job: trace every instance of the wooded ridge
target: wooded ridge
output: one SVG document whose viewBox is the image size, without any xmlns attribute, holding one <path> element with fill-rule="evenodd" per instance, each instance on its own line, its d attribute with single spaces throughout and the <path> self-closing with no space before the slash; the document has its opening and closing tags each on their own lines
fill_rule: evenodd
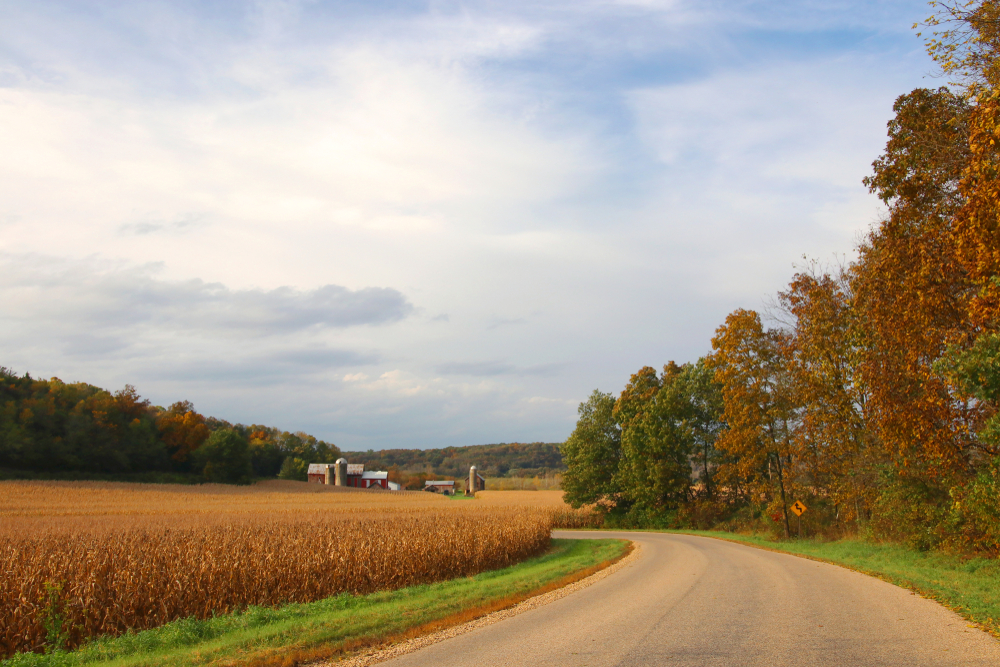
<svg viewBox="0 0 1000 667">
<path fill-rule="evenodd" d="M 276 477 L 305 480 L 308 463 L 334 461 L 343 454 L 337 446 L 302 432 L 287 432 L 271 426 L 234 424 L 198 413 L 190 402 L 180 401 L 167 408 L 151 405 L 131 385 L 114 393 L 86 383 L 65 383 L 57 378 L 41 380 L 0 367 L 0 469 L 7 469 L 7 477 L 32 472 L 69 478 L 94 477 L 165 481 L 206 481 L 244 483 L 252 479 Z M 558 443 L 506 443 L 422 450 L 406 449 L 343 453 L 353 463 L 364 463 L 367 469 L 389 470 L 392 481 L 423 489 L 423 479 L 462 479 L 473 464 L 488 476 L 547 476 L 564 469 Z"/>
</svg>

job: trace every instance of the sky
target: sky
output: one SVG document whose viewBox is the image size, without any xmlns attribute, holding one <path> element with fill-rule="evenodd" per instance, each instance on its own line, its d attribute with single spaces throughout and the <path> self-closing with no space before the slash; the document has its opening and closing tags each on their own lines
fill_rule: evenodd
<svg viewBox="0 0 1000 667">
<path fill-rule="evenodd" d="M 859 239 L 884 212 L 861 183 L 882 149 L 894 99 L 914 88 L 943 85 L 912 26 L 932 11 L 922 0 L 840 1 L 587 0 L 519 1 L 98 1 L 0 0 L 0 367 L 120 390 L 127 383 L 158 406 L 189 399 L 205 415 L 311 433 L 350 451 L 564 440 L 575 425 L 578 405 L 595 389 L 618 393 L 640 367 L 693 361 L 710 352 L 713 332 L 735 308 L 762 309 L 806 262 L 850 258 Z"/>
</svg>

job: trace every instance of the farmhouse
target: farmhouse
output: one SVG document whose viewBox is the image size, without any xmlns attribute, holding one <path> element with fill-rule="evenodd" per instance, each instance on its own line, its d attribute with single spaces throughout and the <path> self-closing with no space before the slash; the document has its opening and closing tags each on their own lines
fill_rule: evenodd
<svg viewBox="0 0 1000 667">
<path fill-rule="evenodd" d="M 426 480 L 424 490 L 436 493 L 440 493 L 446 495 L 453 495 L 454 493 L 455 481 L 440 481 Z"/>
<path fill-rule="evenodd" d="M 399 490 L 401 485 L 388 481 L 388 471 L 364 471 L 364 464 L 350 464 L 342 458 L 335 463 L 310 463 L 307 473 L 309 482 L 365 489 L 376 489 Z"/>
</svg>

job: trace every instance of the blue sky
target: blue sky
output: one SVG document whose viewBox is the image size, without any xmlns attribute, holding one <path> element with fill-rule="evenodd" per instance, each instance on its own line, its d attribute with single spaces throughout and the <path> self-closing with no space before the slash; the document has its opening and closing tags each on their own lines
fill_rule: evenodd
<svg viewBox="0 0 1000 667">
<path fill-rule="evenodd" d="M 118 389 L 128 382 L 158 405 L 186 398 L 208 415 L 314 433 L 348 450 L 564 439 L 574 425 L 577 405 L 595 388 L 617 392 L 640 366 L 695 360 L 709 351 L 712 332 L 736 307 L 761 308 L 807 258 L 829 261 L 851 255 L 857 240 L 882 212 L 860 183 L 882 148 L 894 98 L 916 87 L 942 85 L 911 26 L 931 12 L 924 2 L 630 2 L 0 2 L 0 346 L 0 366 Z"/>
</svg>

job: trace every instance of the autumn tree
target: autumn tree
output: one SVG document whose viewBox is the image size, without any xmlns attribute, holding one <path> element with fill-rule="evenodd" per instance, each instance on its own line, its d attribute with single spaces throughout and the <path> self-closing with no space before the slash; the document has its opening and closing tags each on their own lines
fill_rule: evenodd
<svg viewBox="0 0 1000 667">
<path fill-rule="evenodd" d="M 247 428 L 247 434 L 252 466 L 256 477 L 273 477 L 278 476 L 286 456 L 276 439 L 276 435 L 280 432 L 276 429 L 259 425 L 252 425 Z"/>
<path fill-rule="evenodd" d="M 959 261 L 965 270 L 972 289 L 968 315 L 974 335 L 957 342 L 949 354 L 954 357 L 967 349 L 967 368 L 975 367 L 988 375 L 991 364 L 986 362 L 1000 328 L 1000 149 L 997 145 L 1000 128 L 1000 8 L 996 2 L 944 2 L 937 5 L 938 11 L 928 24 L 948 29 L 936 33 L 929 50 L 946 74 L 952 76 L 973 104 L 968 114 L 968 157 L 959 188 L 965 200 L 956 215 L 952 231 Z M 981 391 L 976 391 L 977 400 L 985 402 L 985 417 L 997 409 L 997 397 L 988 397 Z M 965 377 L 961 383 L 963 389 L 970 389 L 969 378 Z M 989 378 L 983 377 L 979 387 L 990 385 Z M 990 455 L 997 455 L 996 449 L 990 449 Z"/>
<path fill-rule="evenodd" d="M 787 289 L 778 295 L 780 308 L 790 317 L 787 323 L 790 332 L 787 364 L 793 403 L 799 407 L 800 417 L 793 432 L 794 449 L 800 452 L 811 490 L 833 503 L 835 518 L 858 521 L 867 513 L 877 493 L 877 469 L 881 462 L 880 451 L 869 429 L 867 412 L 868 395 L 856 376 L 856 363 L 861 352 L 859 329 L 854 318 L 853 297 L 847 269 L 840 267 L 832 273 L 821 271 L 814 265 L 808 270 L 796 274 Z"/>
<path fill-rule="evenodd" d="M 196 412 L 189 401 L 180 401 L 171 405 L 169 409 L 156 416 L 156 425 L 161 439 L 172 461 L 182 469 L 189 469 L 189 456 L 200 447 L 209 436 L 210 432 L 205 422 L 204 416 Z"/>
<path fill-rule="evenodd" d="M 790 532 L 788 513 L 789 493 L 792 489 L 796 464 L 793 431 L 796 416 L 786 364 L 788 335 L 780 331 L 764 329 L 758 312 L 740 309 L 729 315 L 712 340 L 714 354 L 710 357 L 716 380 L 721 386 L 726 428 L 718 437 L 716 447 L 731 458 L 720 468 L 720 482 L 735 490 L 743 490 L 748 501 L 755 504 L 762 499 L 767 501 L 770 509 L 777 512 L 787 538 Z"/>
<path fill-rule="evenodd" d="M 867 390 L 871 429 L 901 478 L 932 480 L 944 485 L 967 466 L 970 449 L 969 425 L 977 420 L 976 407 L 959 398 L 933 365 L 948 345 L 960 342 L 969 336 L 968 304 L 973 288 L 956 250 L 952 228 L 955 215 L 967 202 L 960 186 L 963 167 L 968 161 L 968 103 L 945 88 L 934 91 L 919 89 L 897 99 L 885 154 L 875 162 L 875 174 L 865 182 L 889 206 L 889 214 L 861 244 L 858 262 L 853 266 L 851 284 L 855 318 L 862 328 L 856 378 Z"/>
</svg>

